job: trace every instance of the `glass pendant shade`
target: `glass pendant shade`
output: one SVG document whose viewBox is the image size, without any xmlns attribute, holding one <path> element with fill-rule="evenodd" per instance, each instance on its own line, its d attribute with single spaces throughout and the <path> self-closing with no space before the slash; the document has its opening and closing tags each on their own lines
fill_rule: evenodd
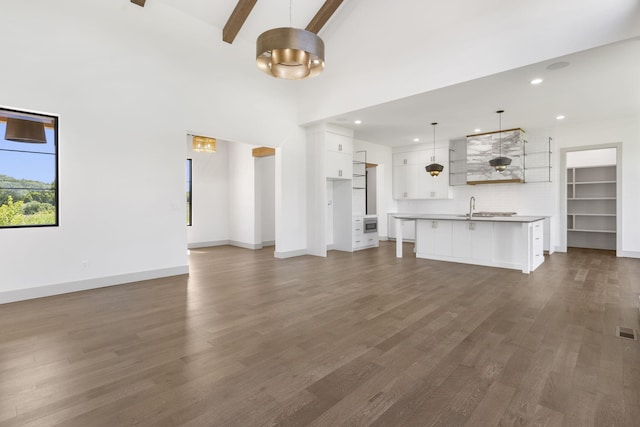
<svg viewBox="0 0 640 427">
<path fill-rule="evenodd" d="M 193 136 L 192 147 L 193 151 L 198 152 L 202 152 L 211 153 L 216 152 L 216 139 L 207 137 L 199 136 Z"/>
<path fill-rule="evenodd" d="M 495 112 L 499 115 L 499 140 L 500 154 L 498 157 L 494 158 L 489 161 L 490 166 L 494 168 L 497 172 L 501 172 L 505 171 L 512 161 L 510 158 L 502 156 L 502 141 L 501 120 L 501 116 L 504 110 L 499 110 Z"/>
<path fill-rule="evenodd" d="M 444 166 L 435 162 L 435 126 L 439 123 L 435 122 L 430 124 L 433 126 L 433 157 L 434 163 L 432 163 L 426 166 L 425 169 L 432 177 L 438 176 L 444 169 Z"/>
<path fill-rule="evenodd" d="M 36 121 L 14 118 L 7 118 L 4 140 L 27 143 L 35 143 L 46 144 L 46 138 L 45 134 L 44 123 Z"/>
<path fill-rule="evenodd" d="M 297 80 L 315 76 L 321 73 L 324 68 L 324 43 L 321 38 L 314 33 L 301 29 L 289 27 L 270 29 L 259 36 L 256 43 L 256 63 L 258 68 L 265 73 L 277 78 Z"/>
</svg>

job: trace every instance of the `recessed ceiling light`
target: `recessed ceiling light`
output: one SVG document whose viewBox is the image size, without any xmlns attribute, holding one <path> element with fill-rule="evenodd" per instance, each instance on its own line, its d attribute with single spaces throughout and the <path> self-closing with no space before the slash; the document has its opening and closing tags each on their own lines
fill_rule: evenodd
<svg viewBox="0 0 640 427">
<path fill-rule="evenodd" d="M 418 138 L 414 138 L 413 140 L 414 142 L 418 142 L 421 140 Z"/>
<path fill-rule="evenodd" d="M 557 120 L 561 120 L 565 119 L 565 116 L 563 115 L 560 115 L 556 116 L 556 118 Z"/>
<path fill-rule="evenodd" d="M 475 130 L 474 128 L 474 132 L 479 132 L 482 130 L 480 128 L 476 128 Z"/>
<path fill-rule="evenodd" d="M 354 123 L 356 124 L 360 124 L 363 122 L 360 120 L 355 120 Z"/>
<path fill-rule="evenodd" d="M 564 68 L 570 65 L 570 63 L 566 61 L 561 61 L 550 64 L 545 68 L 548 70 L 556 70 Z"/>
<path fill-rule="evenodd" d="M 543 79 L 539 78 L 533 78 L 535 79 L 531 80 L 530 84 L 533 85 L 537 85 L 542 83 L 543 81 Z"/>
</svg>

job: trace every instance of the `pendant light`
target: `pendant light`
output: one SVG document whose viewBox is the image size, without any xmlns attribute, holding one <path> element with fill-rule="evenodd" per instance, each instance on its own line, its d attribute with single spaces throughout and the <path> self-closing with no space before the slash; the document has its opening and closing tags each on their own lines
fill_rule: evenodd
<svg viewBox="0 0 640 427">
<path fill-rule="evenodd" d="M 489 161 L 490 166 L 494 167 L 497 172 L 501 172 L 505 171 L 512 161 L 512 159 L 507 157 L 502 157 L 502 141 L 501 120 L 501 116 L 504 110 L 499 110 L 495 112 L 499 115 L 499 142 L 500 152 L 499 157 L 494 158 Z"/>
<path fill-rule="evenodd" d="M 435 162 L 435 126 L 439 123 L 435 122 L 430 124 L 433 126 L 433 155 L 432 159 L 433 163 L 430 164 L 425 167 L 425 170 L 433 177 L 437 176 L 443 171 L 444 167 L 443 165 L 436 163 Z"/>
<path fill-rule="evenodd" d="M 256 43 L 256 63 L 258 68 L 265 73 L 273 77 L 292 80 L 297 80 L 315 76 L 321 73 L 324 68 L 324 41 L 314 33 L 306 30 L 291 27 L 291 0 L 290 1 L 290 26 L 268 30 L 259 36 Z"/>
<path fill-rule="evenodd" d="M 4 139 L 10 141 L 29 143 L 33 143 L 46 144 L 46 139 L 44 126 L 44 122 L 8 117 L 6 123 L 5 135 Z"/>
<path fill-rule="evenodd" d="M 193 151 L 198 152 L 212 153 L 216 152 L 216 139 L 214 138 L 199 136 L 193 136 L 192 143 L 192 147 Z"/>
</svg>

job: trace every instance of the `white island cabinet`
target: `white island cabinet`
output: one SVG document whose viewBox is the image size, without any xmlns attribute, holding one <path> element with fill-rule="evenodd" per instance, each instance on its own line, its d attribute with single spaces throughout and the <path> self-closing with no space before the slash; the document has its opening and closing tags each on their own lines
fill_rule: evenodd
<svg viewBox="0 0 640 427">
<path fill-rule="evenodd" d="M 544 261 L 543 248 L 543 217 L 512 216 L 508 217 L 475 217 L 470 220 L 461 215 L 439 215 L 418 214 L 414 215 L 395 215 L 396 230 L 402 230 L 402 222 L 409 221 L 416 221 L 416 257 L 420 258 L 465 263 L 521 270 L 524 274 L 533 271 Z M 402 258 L 402 233 L 396 233 L 396 256 Z"/>
</svg>

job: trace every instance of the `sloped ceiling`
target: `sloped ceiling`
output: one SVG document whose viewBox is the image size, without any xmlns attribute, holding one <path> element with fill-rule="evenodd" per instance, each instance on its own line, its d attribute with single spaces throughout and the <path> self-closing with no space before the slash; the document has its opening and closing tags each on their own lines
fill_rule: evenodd
<svg viewBox="0 0 640 427">
<path fill-rule="evenodd" d="M 458 2 L 411 0 L 386 4 L 361 0 L 346 0 L 320 32 L 327 46 L 325 73 L 313 79 L 291 83 L 299 92 L 300 124 L 326 122 L 354 129 L 357 138 L 390 146 L 410 145 L 415 138 L 431 142 L 429 122 L 438 121 L 438 139 L 461 138 L 477 129 L 496 130 L 496 109 L 504 109 L 503 127 L 521 127 L 526 130 L 549 129 L 559 125 L 555 117 L 561 114 L 567 117 L 563 123 L 577 123 L 640 113 L 640 1 L 620 0 L 614 4 L 597 0 L 540 0 L 523 6 L 508 0 L 462 0 Z M 325 0 L 293 0 L 290 7 L 289 0 L 258 0 L 236 38 L 252 45 L 260 33 L 271 28 L 289 25 L 289 12 L 293 27 L 305 28 Z M 237 0 L 148 0 L 168 6 L 222 29 L 237 4 Z M 568 67 L 553 71 L 545 67 L 560 60 L 570 62 Z M 528 82 L 535 77 L 544 78 L 542 85 L 532 87 Z M 352 123 L 357 119 L 363 121 L 359 126 Z"/>
</svg>

